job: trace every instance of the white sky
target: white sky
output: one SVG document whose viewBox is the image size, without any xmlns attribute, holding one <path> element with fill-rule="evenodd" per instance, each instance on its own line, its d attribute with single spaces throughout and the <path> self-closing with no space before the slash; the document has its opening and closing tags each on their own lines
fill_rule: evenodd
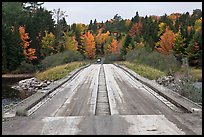
<svg viewBox="0 0 204 137">
<path fill-rule="evenodd" d="M 156 15 L 161 16 L 165 14 L 165 13 L 168 15 L 172 13 L 184 13 L 189 12 L 191 15 L 194 9 L 201 9 L 202 11 L 202 2 L 45 2 L 42 6 L 46 8 L 47 10 L 51 10 L 60 8 L 61 10 L 65 11 L 68 16 L 68 17 L 65 18 L 68 24 L 79 23 L 89 24 L 91 19 L 94 21 L 95 18 L 98 22 L 104 21 L 103 22 L 110 19 L 114 17 L 113 16 L 117 14 L 121 16 L 124 19 L 130 19 L 135 16 L 136 11 L 138 11 L 139 15 L 139 16 L 143 16 Z"/>
</svg>

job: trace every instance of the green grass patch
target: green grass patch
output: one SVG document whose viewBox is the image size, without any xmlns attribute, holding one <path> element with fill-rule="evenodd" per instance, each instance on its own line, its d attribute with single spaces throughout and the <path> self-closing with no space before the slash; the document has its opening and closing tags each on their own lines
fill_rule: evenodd
<svg viewBox="0 0 204 137">
<path fill-rule="evenodd" d="M 27 116 L 27 111 L 26 110 L 18 109 L 16 111 L 16 115 L 19 116 Z"/>
<path fill-rule="evenodd" d="M 190 68 L 190 72 L 189 72 L 193 80 L 198 81 L 202 81 L 202 69 Z"/>
<path fill-rule="evenodd" d="M 159 70 L 146 65 L 140 64 L 131 63 L 126 61 L 121 61 L 123 62 L 115 62 L 119 64 L 119 65 L 123 65 L 129 68 L 137 73 L 142 76 L 151 80 L 153 80 L 163 76 L 165 76 L 167 75 L 163 72 Z"/>
<path fill-rule="evenodd" d="M 180 78 L 184 77 L 188 77 L 188 79 L 194 82 L 202 82 L 202 69 L 201 68 L 197 68 L 191 67 L 187 68 L 181 67 L 176 73 L 176 75 L 180 77 Z"/>
<path fill-rule="evenodd" d="M 45 70 L 46 71 L 36 73 L 35 77 L 39 80 L 58 80 L 66 76 L 67 75 L 72 71 L 77 68 L 85 65 L 89 63 L 83 62 L 72 62 L 70 63 L 58 66 Z"/>
</svg>

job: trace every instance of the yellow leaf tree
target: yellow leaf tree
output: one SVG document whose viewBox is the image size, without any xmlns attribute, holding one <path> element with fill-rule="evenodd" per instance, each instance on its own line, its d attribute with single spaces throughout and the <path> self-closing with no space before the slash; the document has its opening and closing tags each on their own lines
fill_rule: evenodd
<svg viewBox="0 0 204 137">
<path fill-rule="evenodd" d="M 78 47 L 78 41 L 77 43 L 75 35 L 73 36 L 69 36 L 68 34 L 64 33 L 63 40 L 64 38 L 64 43 L 62 45 L 65 49 L 73 51 L 77 51 Z"/>
<path fill-rule="evenodd" d="M 42 47 L 41 53 L 42 51 L 42 56 L 48 56 L 52 54 L 54 54 L 54 48 L 55 36 L 52 32 L 48 33 L 49 32 L 45 31 L 45 36 L 43 37 L 41 42 L 42 46 L 41 49 Z"/>
</svg>

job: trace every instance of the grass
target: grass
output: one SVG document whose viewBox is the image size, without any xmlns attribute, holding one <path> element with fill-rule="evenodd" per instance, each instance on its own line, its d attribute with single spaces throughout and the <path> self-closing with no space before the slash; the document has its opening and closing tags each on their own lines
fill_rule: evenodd
<svg viewBox="0 0 204 137">
<path fill-rule="evenodd" d="M 202 69 L 200 68 L 189 67 L 188 69 L 183 67 L 181 67 L 175 74 L 181 78 L 184 77 L 189 77 L 187 78 L 193 82 L 202 82 Z"/>
<path fill-rule="evenodd" d="M 177 92 L 181 95 L 184 96 L 193 101 L 197 103 L 202 103 L 202 88 L 197 88 L 193 86 L 194 82 L 189 80 L 189 77 L 183 77 L 182 80 L 184 82 L 180 83 L 177 84 L 179 84 L 178 86 L 180 90 Z"/>
<path fill-rule="evenodd" d="M 202 102 L 202 89 L 198 89 L 193 86 L 192 84 L 195 83 L 191 80 L 202 81 L 202 69 L 198 69 L 190 67 L 189 70 L 189 75 L 188 77 L 184 77 L 184 74 L 186 70 L 185 68 L 180 69 L 180 70 L 176 72 L 179 73 L 180 77 L 181 80 L 182 78 L 182 81 L 185 81 L 185 84 L 181 83 L 178 84 L 179 89 L 178 93 L 183 96 L 184 96 L 193 101 L 198 103 Z M 151 80 L 153 80 L 163 76 L 165 76 L 168 74 L 159 70 L 146 65 L 141 64 L 137 63 L 131 63 L 127 61 L 124 61 L 120 62 L 115 62 L 118 63 L 116 64 L 123 65 L 134 71 L 140 75 Z"/>
<path fill-rule="evenodd" d="M 146 65 L 140 64 L 131 63 L 126 61 L 123 61 L 119 62 L 115 62 L 121 65 L 123 65 L 131 69 L 140 75 L 151 80 L 153 80 L 163 76 L 165 76 L 167 75 L 163 72 L 159 70 Z"/>
<path fill-rule="evenodd" d="M 16 115 L 21 116 L 27 116 L 27 111 L 25 110 L 19 109 L 17 110 L 16 111 Z"/>
<path fill-rule="evenodd" d="M 58 66 L 51 68 L 48 69 L 42 72 L 40 72 L 36 73 L 35 77 L 39 80 L 55 80 L 53 81 L 58 80 L 64 77 L 70 73 L 70 72 L 79 67 L 83 66 L 87 64 L 86 62 L 72 62 L 70 63 Z"/>
<path fill-rule="evenodd" d="M 191 76 L 193 80 L 197 81 L 201 81 L 202 83 L 202 69 L 190 68 L 190 72 L 189 73 Z"/>
</svg>

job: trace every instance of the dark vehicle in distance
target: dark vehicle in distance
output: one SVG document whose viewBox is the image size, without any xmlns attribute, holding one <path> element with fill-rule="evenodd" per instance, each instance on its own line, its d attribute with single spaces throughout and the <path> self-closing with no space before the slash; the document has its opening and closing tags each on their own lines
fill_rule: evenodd
<svg viewBox="0 0 204 137">
<path fill-rule="evenodd" d="M 100 63 L 101 62 L 101 58 L 98 58 L 97 61 L 97 63 Z"/>
</svg>

